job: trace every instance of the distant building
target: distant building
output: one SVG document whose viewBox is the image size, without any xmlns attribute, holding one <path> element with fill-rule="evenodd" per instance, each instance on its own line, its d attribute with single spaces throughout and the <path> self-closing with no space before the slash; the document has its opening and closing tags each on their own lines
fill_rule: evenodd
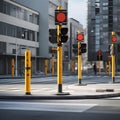
<svg viewBox="0 0 120 120">
<path fill-rule="evenodd" d="M 103 61 L 107 61 L 108 60 L 109 52 L 109 46 L 112 42 L 111 41 L 111 33 L 113 30 L 116 34 L 118 38 L 116 45 L 116 47 L 118 43 L 120 43 L 119 35 L 120 31 L 120 13 L 119 15 L 120 7 L 120 1 L 116 0 L 88 0 L 88 60 L 91 61 L 96 61 L 97 59 L 97 54 L 98 50 L 102 50 L 102 57 Z M 120 57 L 120 52 L 119 54 L 118 49 L 116 49 L 116 68 L 119 69 L 120 63 L 119 65 Z"/>
<path fill-rule="evenodd" d="M 87 43 L 86 38 L 86 31 L 84 29 L 82 24 L 80 24 L 80 22 L 73 18 L 70 18 L 68 24 L 69 32 L 68 37 L 69 35 L 69 40 L 67 44 L 69 49 L 68 50 L 69 56 L 68 54 L 69 58 L 69 62 L 71 63 L 71 61 L 75 61 L 75 63 L 76 65 L 78 61 L 77 60 L 77 54 L 74 54 L 73 49 L 73 44 L 77 44 L 78 43 L 77 38 L 77 33 L 82 32 L 84 33 L 84 43 Z M 82 53 L 83 64 L 84 66 L 87 60 L 87 53 L 83 54 Z"/>
</svg>

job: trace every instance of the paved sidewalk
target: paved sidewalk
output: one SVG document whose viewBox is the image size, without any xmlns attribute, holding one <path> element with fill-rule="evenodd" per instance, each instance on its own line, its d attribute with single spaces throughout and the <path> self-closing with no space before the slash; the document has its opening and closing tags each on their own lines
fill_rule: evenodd
<svg viewBox="0 0 120 120">
<path fill-rule="evenodd" d="M 101 84 L 97 84 L 79 85 L 76 84 L 72 85 L 63 85 L 63 93 L 57 95 L 57 91 L 58 91 L 57 85 L 48 85 L 49 87 L 41 85 L 42 84 L 35 84 L 31 85 L 31 95 L 25 95 L 24 89 L 24 85 L 23 84 L 15 85 L 14 87 L 10 85 L 0 85 L 0 99 L 15 99 L 21 100 L 19 99 L 28 100 L 33 99 L 37 100 L 44 99 L 95 99 L 111 97 L 116 97 L 120 96 L 120 83 L 99 83 Z M 66 93 L 70 93 L 68 94 L 66 96 Z"/>
</svg>

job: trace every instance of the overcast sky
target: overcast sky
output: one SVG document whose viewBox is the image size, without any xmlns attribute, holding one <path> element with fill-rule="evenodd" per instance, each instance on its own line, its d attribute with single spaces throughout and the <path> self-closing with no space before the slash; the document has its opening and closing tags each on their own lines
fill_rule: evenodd
<svg viewBox="0 0 120 120">
<path fill-rule="evenodd" d="M 86 27 L 87 13 L 87 0 L 68 0 L 69 4 L 68 5 L 68 16 L 69 18 L 73 18 L 80 22 L 82 25 L 83 23 L 84 29 Z"/>
</svg>

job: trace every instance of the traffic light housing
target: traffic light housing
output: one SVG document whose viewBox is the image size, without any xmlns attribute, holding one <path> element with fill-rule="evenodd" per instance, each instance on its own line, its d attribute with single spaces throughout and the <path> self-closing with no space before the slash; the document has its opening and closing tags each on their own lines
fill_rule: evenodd
<svg viewBox="0 0 120 120">
<path fill-rule="evenodd" d="M 55 25 L 61 25 L 59 24 L 63 25 L 67 25 L 67 10 L 55 10 Z"/>
<path fill-rule="evenodd" d="M 67 42 L 68 38 L 67 32 L 68 34 L 68 28 L 67 27 L 65 28 L 61 28 L 61 35 L 60 33 L 61 39 L 61 43 L 63 43 Z"/>
<path fill-rule="evenodd" d="M 55 29 L 49 29 L 49 41 L 54 44 L 57 43 L 57 30 Z"/>
<path fill-rule="evenodd" d="M 76 54 L 78 53 L 78 44 L 73 44 L 73 53 Z"/>
<path fill-rule="evenodd" d="M 117 50 L 120 54 L 120 43 L 119 42 L 117 46 Z"/>
<path fill-rule="evenodd" d="M 87 49 L 86 51 L 86 45 L 87 47 L 86 43 L 81 43 L 81 47 L 80 50 L 81 48 L 81 53 L 86 53 Z"/>
</svg>

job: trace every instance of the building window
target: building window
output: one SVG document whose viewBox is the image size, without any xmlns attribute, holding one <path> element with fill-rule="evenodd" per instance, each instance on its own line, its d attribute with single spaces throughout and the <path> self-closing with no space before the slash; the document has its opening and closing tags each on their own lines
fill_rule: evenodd
<svg viewBox="0 0 120 120">
<path fill-rule="evenodd" d="M 32 31 L 28 29 L 22 28 L 15 26 L 2 22 L 0 22 L 1 29 L 0 30 L 0 34 L 8 36 L 15 37 L 22 39 L 25 39 L 33 41 L 38 41 L 39 35 L 39 33 L 37 37 L 35 34 L 37 33 L 34 31 Z M 35 40 L 36 37 L 37 40 Z"/>
<path fill-rule="evenodd" d="M 14 17 L 27 21 L 35 24 L 39 24 L 39 15 L 26 10 L 20 7 L 14 5 L 6 2 L 4 1 L 3 13 L 7 14 Z"/>
</svg>

